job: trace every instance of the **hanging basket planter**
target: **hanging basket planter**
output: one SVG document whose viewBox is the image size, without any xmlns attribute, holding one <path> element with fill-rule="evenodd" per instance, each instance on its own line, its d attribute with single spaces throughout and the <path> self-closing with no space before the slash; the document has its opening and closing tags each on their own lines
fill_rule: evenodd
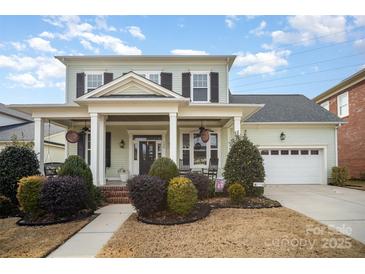
<svg viewBox="0 0 365 274">
<path fill-rule="evenodd" d="M 69 130 L 69 132 L 68 130 L 65 137 L 66 139 L 69 143 L 76 143 L 78 142 L 80 138 L 79 133 L 73 130 Z"/>
</svg>

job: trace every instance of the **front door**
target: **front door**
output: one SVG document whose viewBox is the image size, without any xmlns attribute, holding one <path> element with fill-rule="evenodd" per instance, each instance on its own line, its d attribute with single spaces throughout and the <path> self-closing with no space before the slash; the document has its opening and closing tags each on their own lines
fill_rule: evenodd
<svg viewBox="0 0 365 274">
<path fill-rule="evenodd" d="M 150 168 L 156 157 L 156 141 L 140 141 L 139 144 L 139 175 L 148 174 Z"/>
</svg>

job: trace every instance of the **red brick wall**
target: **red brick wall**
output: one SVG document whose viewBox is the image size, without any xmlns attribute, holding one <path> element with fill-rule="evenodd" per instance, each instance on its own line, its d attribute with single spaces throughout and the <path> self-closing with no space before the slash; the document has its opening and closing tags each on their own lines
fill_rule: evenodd
<svg viewBox="0 0 365 274">
<path fill-rule="evenodd" d="M 351 178 L 359 178 L 360 173 L 365 172 L 365 80 L 344 91 L 348 91 L 349 101 L 349 116 L 342 119 L 348 123 L 339 127 L 338 132 L 338 156 L 339 166 L 346 166 L 349 170 Z M 337 94 L 330 98 L 330 112 L 337 114 L 337 96 L 340 94 Z"/>
</svg>

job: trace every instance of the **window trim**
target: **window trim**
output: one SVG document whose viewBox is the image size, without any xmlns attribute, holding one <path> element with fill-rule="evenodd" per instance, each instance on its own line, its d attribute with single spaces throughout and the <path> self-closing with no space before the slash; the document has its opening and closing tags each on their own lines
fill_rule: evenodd
<svg viewBox="0 0 365 274">
<path fill-rule="evenodd" d="M 339 117 L 342 118 L 349 116 L 349 98 L 347 90 L 346 92 L 342 93 L 337 96 L 337 112 Z M 345 114 L 341 114 L 340 110 L 341 110 L 340 102 L 342 97 L 346 97 L 347 101 L 346 113 Z"/>
<path fill-rule="evenodd" d="M 191 79 L 190 83 L 191 93 L 191 101 L 195 103 L 209 103 L 211 98 L 210 86 L 210 72 L 208 71 L 191 71 Z M 194 80 L 193 82 L 194 75 L 201 75 L 199 74 L 203 74 L 207 75 L 207 101 L 195 101 L 194 98 L 194 85 L 193 87 Z"/>
<path fill-rule="evenodd" d="M 84 82 L 85 82 L 84 86 L 85 86 L 84 94 L 87 94 L 88 93 L 88 89 L 87 80 L 88 75 L 99 75 L 100 73 L 101 77 L 101 83 L 102 81 L 101 87 L 104 83 L 104 71 L 86 71 L 88 72 L 83 72 L 85 73 L 85 77 Z M 92 89 L 94 90 L 97 88 Z"/>
<path fill-rule="evenodd" d="M 145 74 L 146 76 L 145 78 L 151 81 L 149 77 L 151 73 L 152 74 L 158 74 L 158 83 L 157 83 L 153 81 L 153 82 L 157 84 L 161 85 L 161 71 L 134 71 L 135 73 L 139 75 L 141 74 Z"/>
<path fill-rule="evenodd" d="M 320 106 L 328 111 L 329 111 L 330 104 L 329 100 L 325 101 L 320 104 Z"/>
</svg>

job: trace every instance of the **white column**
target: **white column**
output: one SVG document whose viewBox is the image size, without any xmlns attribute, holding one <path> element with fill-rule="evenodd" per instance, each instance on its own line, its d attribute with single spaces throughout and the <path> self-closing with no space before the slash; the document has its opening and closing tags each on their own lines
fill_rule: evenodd
<svg viewBox="0 0 365 274">
<path fill-rule="evenodd" d="M 241 116 L 235 116 L 234 119 L 234 131 L 236 135 L 240 135 L 241 133 Z"/>
<path fill-rule="evenodd" d="M 99 162 L 99 185 L 104 185 L 106 181 L 105 174 L 105 163 L 106 159 L 105 154 L 105 144 L 106 128 L 105 115 L 99 115 L 99 158 L 98 156 Z"/>
<path fill-rule="evenodd" d="M 92 172 L 94 185 L 98 185 L 99 179 L 98 173 L 99 153 L 99 132 L 100 128 L 99 123 L 100 125 L 99 117 L 98 113 L 90 113 L 90 127 L 91 133 L 90 131 L 91 145 L 91 162 L 90 167 Z"/>
<path fill-rule="evenodd" d="M 176 164 L 177 162 L 177 113 L 174 112 L 169 114 L 169 121 L 170 119 L 169 126 L 169 134 L 170 150 L 169 148 L 170 153 L 170 157 Z"/>
<path fill-rule="evenodd" d="M 34 118 L 34 150 L 37 155 L 38 160 L 39 160 L 40 171 L 43 175 L 44 173 L 44 120 L 41 118 Z"/>
</svg>

